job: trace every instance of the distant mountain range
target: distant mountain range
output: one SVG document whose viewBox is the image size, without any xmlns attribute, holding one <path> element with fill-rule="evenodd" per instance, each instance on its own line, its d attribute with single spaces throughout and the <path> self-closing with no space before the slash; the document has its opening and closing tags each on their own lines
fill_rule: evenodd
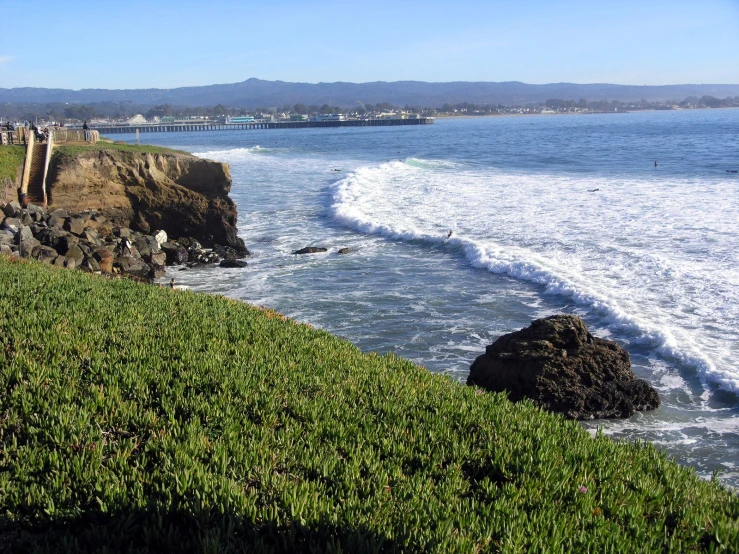
<svg viewBox="0 0 739 554">
<path fill-rule="evenodd" d="M 65 102 L 81 104 L 86 103 L 129 101 L 139 105 L 213 106 L 219 103 L 229 107 L 259 108 L 291 106 L 297 103 L 353 107 L 366 103 L 388 102 L 395 105 L 421 107 L 441 107 L 444 103 L 455 104 L 465 102 L 480 104 L 524 105 L 530 103 L 540 103 L 552 98 L 567 100 L 615 100 L 626 102 L 644 100 L 651 101 L 680 101 L 689 96 L 712 96 L 720 98 L 739 96 L 739 84 L 695 84 L 652 86 L 559 83 L 535 85 L 518 82 L 457 82 L 435 83 L 412 81 L 353 83 L 342 82 L 313 84 L 263 80 L 252 78 L 239 83 L 162 89 L 86 89 L 78 90 L 35 88 L 0 88 L 0 102 L 27 102 L 36 103 Z"/>
</svg>

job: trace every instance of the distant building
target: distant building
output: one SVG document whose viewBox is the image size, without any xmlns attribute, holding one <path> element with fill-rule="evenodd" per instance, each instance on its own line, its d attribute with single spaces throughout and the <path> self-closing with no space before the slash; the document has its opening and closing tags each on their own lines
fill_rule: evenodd
<svg viewBox="0 0 739 554">
<path fill-rule="evenodd" d="M 252 123 L 256 122 L 254 116 L 235 116 L 233 117 L 226 117 L 226 124 Z"/>
<path fill-rule="evenodd" d="M 136 114 L 136 115 L 127 120 L 126 124 L 127 123 L 132 125 L 143 124 L 147 123 L 147 121 L 145 117 L 141 114 Z"/>
<path fill-rule="evenodd" d="M 347 118 L 343 114 L 316 114 L 310 118 L 313 121 L 342 121 Z"/>
<path fill-rule="evenodd" d="M 302 114 L 291 114 L 290 117 L 290 121 L 307 121 L 308 119 L 308 115 Z"/>
</svg>

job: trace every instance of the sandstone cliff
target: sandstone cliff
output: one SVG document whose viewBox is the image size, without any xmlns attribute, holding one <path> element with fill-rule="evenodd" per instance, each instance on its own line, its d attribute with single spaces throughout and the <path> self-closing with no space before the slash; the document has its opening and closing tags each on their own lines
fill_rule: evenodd
<svg viewBox="0 0 739 554">
<path fill-rule="evenodd" d="M 53 157 L 47 186 L 50 209 L 62 208 L 72 212 L 97 210 L 120 226 L 128 227 L 147 234 L 163 228 L 170 237 L 194 237 L 208 247 L 219 245 L 231 247 L 241 254 L 249 254 L 244 244 L 237 234 L 236 224 L 237 214 L 235 205 L 228 195 L 232 183 L 228 165 L 181 153 L 151 153 L 127 151 L 115 149 L 101 149 L 65 154 L 63 150 Z"/>
</svg>

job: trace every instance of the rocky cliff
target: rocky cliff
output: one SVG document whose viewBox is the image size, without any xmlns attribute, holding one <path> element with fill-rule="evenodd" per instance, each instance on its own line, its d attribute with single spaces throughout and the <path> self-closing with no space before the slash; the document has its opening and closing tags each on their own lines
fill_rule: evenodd
<svg viewBox="0 0 739 554">
<path fill-rule="evenodd" d="M 236 206 L 228 196 L 232 182 L 228 165 L 195 157 L 184 153 L 152 153 L 120 150 L 114 148 L 68 153 L 60 150 L 53 158 L 47 183 L 50 209 L 63 209 L 73 212 L 96 210 L 117 224 L 147 234 L 162 229 L 172 238 L 193 237 L 209 248 L 217 245 L 230 247 L 242 254 L 249 254 L 243 242 L 237 235 L 236 223 L 237 217 Z"/>
</svg>

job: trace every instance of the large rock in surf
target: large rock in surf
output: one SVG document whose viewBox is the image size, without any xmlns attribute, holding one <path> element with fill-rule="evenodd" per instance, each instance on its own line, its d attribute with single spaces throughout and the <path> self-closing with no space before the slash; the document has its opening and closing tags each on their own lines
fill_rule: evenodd
<svg viewBox="0 0 739 554">
<path fill-rule="evenodd" d="M 298 255 L 316 253 L 320 253 L 327 252 L 327 248 L 319 247 L 306 247 L 301 249 L 293 251 L 292 254 Z"/>
<path fill-rule="evenodd" d="M 534 321 L 528 328 L 502 336 L 486 348 L 486 353 L 478 357 L 471 366 L 467 384 L 496 392 L 507 391 L 512 402 L 530 398 L 540 407 L 572 419 L 625 418 L 633 415 L 635 411 L 656 409 L 660 403 L 659 395 L 646 381 L 636 378 L 631 368 L 628 352 L 612 341 L 595 337 L 589 333 L 584 323 L 579 317 L 568 315 L 558 315 Z"/>
</svg>

